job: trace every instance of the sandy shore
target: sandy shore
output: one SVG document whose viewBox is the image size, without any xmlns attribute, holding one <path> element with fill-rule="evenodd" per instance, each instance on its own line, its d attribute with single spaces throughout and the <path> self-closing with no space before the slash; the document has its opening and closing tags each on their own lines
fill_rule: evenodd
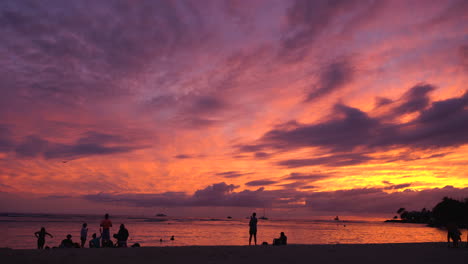
<svg viewBox="0 0 468 264">
<path fill-rule="evenodd" d="M 415 243 L 413 244 L 376 244 L 354 245 L 290 245 L 281 247 L 269 246 L 199 246 L 177 247 L 150 247 L 119 249 L 61 249 L 39 250 L 24 250 L 0 249 L 0 257 L 1 263 L 34 263 L 38 264 L 47 263 L 75 263 L 80 264 L 101 263 L 110 263 L 114 264 L 123 263 L 166 263 L 170 264 L 177 263 L 234 263 L 238 264 L 247 263 L 265 263 L 269 264 L 280 263 L 356 263 L 363 264 L 370 263 L 374 264 L 429 263 L 468 263 L 468 248 L 464 247 L 460 248 L 447 248 L 446 243 Z"/>
</svg>

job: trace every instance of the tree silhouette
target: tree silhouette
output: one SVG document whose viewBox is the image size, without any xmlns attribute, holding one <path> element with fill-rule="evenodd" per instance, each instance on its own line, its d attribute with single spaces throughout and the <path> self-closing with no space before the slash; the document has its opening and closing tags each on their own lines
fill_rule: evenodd
<svg viewBox="0 0 468 264">
<path fill-rule="evenodd" d="M 438 226 L 446 225 L 449 223 L 454 223 L 462 227 L 466 227 L 468 220 L 468 199 L 465 199 L 464 202 L 453 199 L 444 196 L 443 200 L 436 205 L 433 210 L 434 224 Z"/>
<path fill-rule="evenodd" d="M 397 210 L 397 214 L 401 215 L 401 212 L 402 214 L 405 210 L 405 208 L 400 208 Z"/>
<path fill-rule="evenodd" d="M 400 208 L 396 211 L 400 216 L 400 222 L 409 223 L 426 223 L 432 226 L 445 226 L 449 223 L 454 223 L 458 226 L 463 228 L 468 228 L 468 198 L 465 198 L 464 201 L 460 201 L 446 197 L 444 197 L 441 202 L 440 202 L 434 207 L 432 211 L 424 208 L 420 211 L 408 211 L 404 208 Z M 396 216 L 391 221 L 392 222 L 398 221 Z"/>
</svg>

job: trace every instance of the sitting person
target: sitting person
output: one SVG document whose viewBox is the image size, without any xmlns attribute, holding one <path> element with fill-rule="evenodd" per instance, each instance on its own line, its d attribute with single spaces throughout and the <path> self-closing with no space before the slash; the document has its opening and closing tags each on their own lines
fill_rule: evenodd
<svg viewBox="0 0 468 264">
<path fill-rule="evenodd" d="M 127 241 L 129 236 L 129 232 L 128 231 L 125 227 L 123 223 L 122 225 L 121 223 L 119 231 L 116 237 L 117 239 L 117 247 L 121 247 L 126 248 L 127 246 Z"/>
<path fill-rule="evenodd" d="M 279 238 L 275 238 L 273 241 L 273 245 L 287 245 L 287 238 L 284 233 L 285 232 L 281 232 Z"/>
<path fill-rule="evenodd" d="M 92 248 L 100 248 L 100 247 L 101 241 L 100 243 L 101 236 L 99 237 L 98 238 L 95 232 L 92 236 L 92 238 L 89 242 L 89 247 Z"/>
<path fill-rule="evenodd" d="M 68 234 L 66 238 L 67 239 L 62 240 L 62 241 L 59 247 L 62 248 L 73 248 L 74 246 L 74 244 L 71 238 L 72 238 L 72 235 Z"/>
</svg>

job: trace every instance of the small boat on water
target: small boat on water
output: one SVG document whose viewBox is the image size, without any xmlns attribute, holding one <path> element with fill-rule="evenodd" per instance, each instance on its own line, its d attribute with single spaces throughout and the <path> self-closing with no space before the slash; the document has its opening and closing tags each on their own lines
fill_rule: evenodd
<svg viewBox="0 0 468 264">
<path fill-rule="evenodd" d="M 340 220 L 338 216 L 337 215 L 334 219 L 335 221 L 339 221 Z"/>
<path fill-rule="evenodd" d="M 155 215 L 158 217 L 165 217 L 168 216 L 162 213 L 159 213 Z"/>
<path fill-rule="evenodd" d="M 227 219 L 232 219 L 232 217 L 231 216 L 227 216 Z"/>
<path fill-rule="evenodd" d="M 268 217 L 266 217 L 266 212 L 265 214 L 266 210 L 265 207 L 263 211 L 263 216 L 259 217 L 259 219 L 264 220 L 268 220 Z"/>
</svg>

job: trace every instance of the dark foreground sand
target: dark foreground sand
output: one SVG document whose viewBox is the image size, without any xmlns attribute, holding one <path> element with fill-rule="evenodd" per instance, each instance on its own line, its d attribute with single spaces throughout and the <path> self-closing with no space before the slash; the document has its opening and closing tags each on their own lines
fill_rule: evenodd
<svg viewBox="0 0 468 264">
<path fill-rule="evenodd" d="M 454 263 L 461 264 L 468 263 L 468 248 L 448 248 L 446 243 L 415 243 L 413 244 L 391 244 L 339 245 L 290 245 L 281 247 L 269 246 L 199 246 L 177 247 L 150 247 L 119 249 L 61 249 L 39 250 L 22 250 L 0 249 L 0 263 L 34 263 L 38 264 L 49 263 L 75 263 L 79 264 L 102 263 L 116 264 L 123 263 L 131 263 L 135 264 L 144 263 L 182 263 L 186 264 L 197 263 L 261 263 L 272 264 L 279 263 L 283 264 L 292 263 L 324 263 L 363 264 L 370 263 L 374 264 L 431 263 Z"/>
</svg>

